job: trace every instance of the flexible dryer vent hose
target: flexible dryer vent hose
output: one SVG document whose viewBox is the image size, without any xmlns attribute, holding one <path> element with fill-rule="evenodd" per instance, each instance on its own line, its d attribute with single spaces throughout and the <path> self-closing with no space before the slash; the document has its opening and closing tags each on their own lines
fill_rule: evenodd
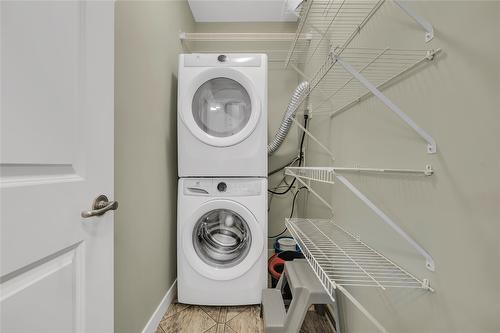
<svg viewBox="0 0 500 333">
<path fill-rule="evenodd" d="M 305 81 L 299 84 L 294 91 L 283 118 L 279 128 L 275 135 L 273 139 L 268 145 L 268 155 L 272 155 L 281 145 L 285 139 L 290 129 L 298 107 L 303 95 L 308 92 L 309 88 L 309 82 Z"/>
</svg>

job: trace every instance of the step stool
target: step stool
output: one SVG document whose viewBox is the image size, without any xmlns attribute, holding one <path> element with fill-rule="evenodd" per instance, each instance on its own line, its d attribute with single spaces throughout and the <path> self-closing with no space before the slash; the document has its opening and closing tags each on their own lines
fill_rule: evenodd
<svg viewBox="0 0 500 333">
<path fill-rule="evenodd" d="M 264 321 L 264 328 L 266 333 L 297 333 L 299 332 L 307 312 L 311 305 L 330 304 L 334 307 L 335 331 L 340 333 L 339 324 L 338 308 L 336 303 L 327 293 L 317 277 L 314 273 L 306 260 L 302 259 L 285 262 L 284 270 L 275 288 L 264 289 L 262 295 L 262 305 L 261 309 Z M 287 312 L 282 295 L 282 289 L 286 283 L 289 285 L 292 295 L 292 299 Z"/>
</svg>

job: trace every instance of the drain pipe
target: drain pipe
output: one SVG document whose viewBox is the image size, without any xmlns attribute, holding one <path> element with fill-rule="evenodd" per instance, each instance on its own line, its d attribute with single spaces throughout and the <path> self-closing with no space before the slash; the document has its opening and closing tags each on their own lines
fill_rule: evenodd
<svg viewBox="0 0 500 333">
<path fill-rule="evenodd" d="M 305 94 L 309 91 L 309 83 L 305 81 L 299 84 L 296 88 L 293 93 L 290 101 L 279 128 L 275 135 L 273 139 L 268 145 L 267 149 L 268 151 L 268 155 L 271 155 L 278 150 L 281 145 L 285 139 L 290 129 L 297 110 L 303 96 Z"/>
</svg>

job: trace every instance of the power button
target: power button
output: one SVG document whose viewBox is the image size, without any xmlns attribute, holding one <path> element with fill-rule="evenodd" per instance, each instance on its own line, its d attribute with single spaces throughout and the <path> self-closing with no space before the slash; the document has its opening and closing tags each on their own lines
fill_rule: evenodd
<svg viewBox="0 0 500 333">
<path fill-rule="evenodd" d="M 217 189 L 221 192 L 225 192 L 227 188 L 227 184 L 224 182 L 220 182 L 219 184 L 218 182 Z"/>
</svg>

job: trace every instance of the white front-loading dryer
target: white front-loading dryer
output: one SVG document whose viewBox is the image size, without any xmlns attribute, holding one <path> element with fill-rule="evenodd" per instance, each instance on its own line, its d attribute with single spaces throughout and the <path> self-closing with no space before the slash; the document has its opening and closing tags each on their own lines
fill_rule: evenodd
<svg viewBox="0 0 500 333">
<path fill-rule="evenodd" d="M 181 54 L 179 61 L 178 91 L 178 172 L 180 177 L 267 177 L 267 56 L 263 54 Z"/>
<path fill-rule="evenodd" d="M 177 261 L 178 273 L 178 299 L 180 303 L 210 305 L 229 305 L 260 304 L 262 289 L 266 287 L 267 279 L 266 259 L 267 237 L 267 179 L 254 178 L 180 178 L 178 189 Z"/>
</svg>

